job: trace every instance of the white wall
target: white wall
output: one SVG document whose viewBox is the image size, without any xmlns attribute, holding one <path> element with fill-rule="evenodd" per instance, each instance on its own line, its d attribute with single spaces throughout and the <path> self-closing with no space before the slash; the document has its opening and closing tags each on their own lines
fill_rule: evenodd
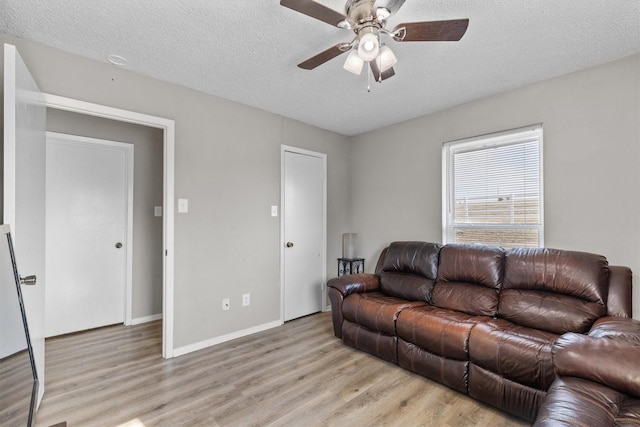
<svg viewBox="0 0 640 427">
<path fill-rule="evenodd" d="M 543 122 L 544 137 L 545 246 L 599 253 L 607 257 L 610 263 L 628 266 L 634 271 L 634 317 L 640 319 L 640 200 L 640 55 L 635 55 L 617 61 L 549 80 L 356 137 L 351 138 L 351 199 L 352 223 L 361 240 L 362 255 L 367 257 L 367 270 L 372 271 L 381 249 L 393 240 L 413 240 L 441 242 L 441 147 L 444 142 Z"/>
<path fill-rule="evenodd" d="M 284 144 L 326 153 L 328 160 L 328 225 L 327 276 L 335 275 L 336 259 L 340 254 L 341 233 L 348 230 L 348 146 L 346 137 L 230 101 L 132 73 L 117 67 L 89 60 L 38 44 L 0 34 L 0 41 L 15 44 L 43 92 L 176 120 L 175 197 L 189 199 L 189 214 L 175 213 L 175 297 L 174 346 L 179 348 L 279 320 L 280 316 L 279 237 L 280 218 L 270 217 L 270 205 L 280 205 L 280 145 Z M 242 308 L 240 302 L 242 293 L 251 293 L 251 306 Z M 231 297 L 232 310 L 222 312 L 221 303 L 223 297 Z"/>
</svg>

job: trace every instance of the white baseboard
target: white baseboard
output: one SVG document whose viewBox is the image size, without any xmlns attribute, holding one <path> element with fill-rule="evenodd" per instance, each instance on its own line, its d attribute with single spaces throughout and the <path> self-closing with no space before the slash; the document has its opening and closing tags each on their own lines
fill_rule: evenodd
<svg viewBox="0 0 640 427">
<path fill-rule="evenodd" d="M 158 313 L 153 315 L 141 317 L 140 318 L 132 319 L 131 324 L 132 325 L 136 325 L 153 321 L 162 319 L 163 317 L 162 313 Z"/>
<path fill-rule="evenodd" d="M 275 321 L 273 322 L 267 323 L 221 336 L 174 349 L 173 353 L 174 357 L 180 356 L 189 353 L 232 340 L 270 329 L 281 326 L 283 323 L 280 321 Z"/>
</svg>

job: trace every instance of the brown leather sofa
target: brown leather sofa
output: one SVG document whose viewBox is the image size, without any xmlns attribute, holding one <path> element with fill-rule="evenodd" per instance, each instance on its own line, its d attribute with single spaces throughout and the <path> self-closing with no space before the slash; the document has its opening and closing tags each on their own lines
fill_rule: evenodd
<svg viewBox="0 0 640 427">
<path fill-rule="evenodd" d="M 370 353 L 529 421 L 534 421 L 549 389 L 556 377 L 552 360 L 552 346 L 561 335 L 567 333 L 587 334 L 596 322 L 604 330 L 616 330 L 616 323 L 631 316 L 631 272 L 629 268 L 609 266 L 605 258 L 597 254 L 549 249 L 503 249 L 495 246 L 450 244 L 445 246 L 423 242 L 394 242 L 381 253 L 374 274 L 362 274 L 337 277 L 328 282 L 334 333 L 348 345 Z"/>
<path fill-rule="evenodd" d="M 620 337 L 610 338 L 570 333 L 565 334 L 557 339 L 552 349 L 553 361 L 557 377 L 549 389 L 534 424 L 535 427 L 583 426 L 614 427 L 612 426 L 640 425 L 640 326 L 640 322 L 635 322 L 635 338 L 631 340 Z"/>
</svg>

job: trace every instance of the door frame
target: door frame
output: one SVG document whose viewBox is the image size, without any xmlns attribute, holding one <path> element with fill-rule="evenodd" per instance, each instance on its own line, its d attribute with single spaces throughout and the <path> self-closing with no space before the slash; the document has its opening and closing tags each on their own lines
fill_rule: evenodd
<svg viewBox="0 0 640 427">
<path fill-rule="evenodd" d="M 58 142 L 65 143 L 70 142 L 76 145 L 88 146 L 107 147 L 111 149 L 122 151 L 125 156 L 125 164 L 126 200 L 127 209 L 126 218 L 126 229 L 124 245 L 125 245 L 125 274 L 124 293 L 125 297 L 124 304 L 124 325 L 132 325 L 132 301 L 133 285 L 132 281 L 133 275 L 133 200 L 134 178 L 134 145 L 130 143 L 126 143 L 109 140 L 100 139 L 57 132 L 46 131 L 46 144 Z M 48 256 L 45 252 L 45 261 Z"/>
<path fill-rule="evenodd" d="M 323 163 L 323 184 L 322 221 L 323 225 L 322 240 L 322 276 L 321 307 L 323 311 L 327 311 L 327 305 L 326 301 L 327 297 L 326 282 L 327 275 L 326 271 L 327 261 L 327 154 L 316 152 L 282 144 L 281 147 L 281 171 L 280 204 L 281 208 L 280 223 L 280 267 L 281 299 L 280 322 L 284 324 L 285 314 L 285 218 L 286 212 L 284 211 L 285 201 L 285 153 L 287 152 L 320 158 Z"/>
<path fill-rule="evenodd" d="M 163 262 L 163 323 L 162 354 L 163 358 L 174 358 L 174 265 L 175 261 L 174 250 L 174 184 L 175 174 L 174 170 L 175 156 L 175 124 L 174 120 L 87 102 L 51 94 L 44 93 L 46 107 L 92 116 L 150 127 L 159 129 L 163 131 L 163 249 L 164 253 Z"/>
</svg>

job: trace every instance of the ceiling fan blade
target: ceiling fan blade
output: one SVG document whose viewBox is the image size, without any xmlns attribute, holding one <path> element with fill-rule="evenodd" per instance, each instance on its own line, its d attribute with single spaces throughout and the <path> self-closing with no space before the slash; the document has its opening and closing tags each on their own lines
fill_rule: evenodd
<svg viewBox="0 0 640 427">
<path fill-rule="evenodd" d="M 340 43 L 335 45 L 304 61 L 297 66 L 303 69 L 311 70 L 351 49 L 347 48 L 345 50 L 345 43 Z M 347 43 L 346 46 L 350 46 Z"/>
<path fill-rule="evenodd" d="M 319 3 L 312 0 L 281 0 L 280 3 L 283 6 L 311 17 L 327 23 L 333 26 L 338 26 L 338 23 L 348 19 L 345 15 Z"/>
<path fill-rule="evenodd" d="M 396 13 L 403 5 L 405 2 L 405 0 L 376 0 L 374 4 L 372 10 L 375 12 L 380 7 L 388 9 L 392 15 Z"/>
<path fill-rule="evenodd" d="M 391 67 L 381 73 L 377 63 L 376 60 L 372 60 L 371 62 L 370 60 L 370 67 L 376 82 L 380 82 L 385 80 L 395 75 L 395 71 L 394 71 L 393 67 Z"/>
<path fill-rule="evenodd" d="M 469 19 L 459 19 L 456 20 L 403 23 L 396 26 L 393 31 L 396 35 L 392 38 L 397 41 L 459 41 L 465 33 L 469 23 Z"/>
</svg>

